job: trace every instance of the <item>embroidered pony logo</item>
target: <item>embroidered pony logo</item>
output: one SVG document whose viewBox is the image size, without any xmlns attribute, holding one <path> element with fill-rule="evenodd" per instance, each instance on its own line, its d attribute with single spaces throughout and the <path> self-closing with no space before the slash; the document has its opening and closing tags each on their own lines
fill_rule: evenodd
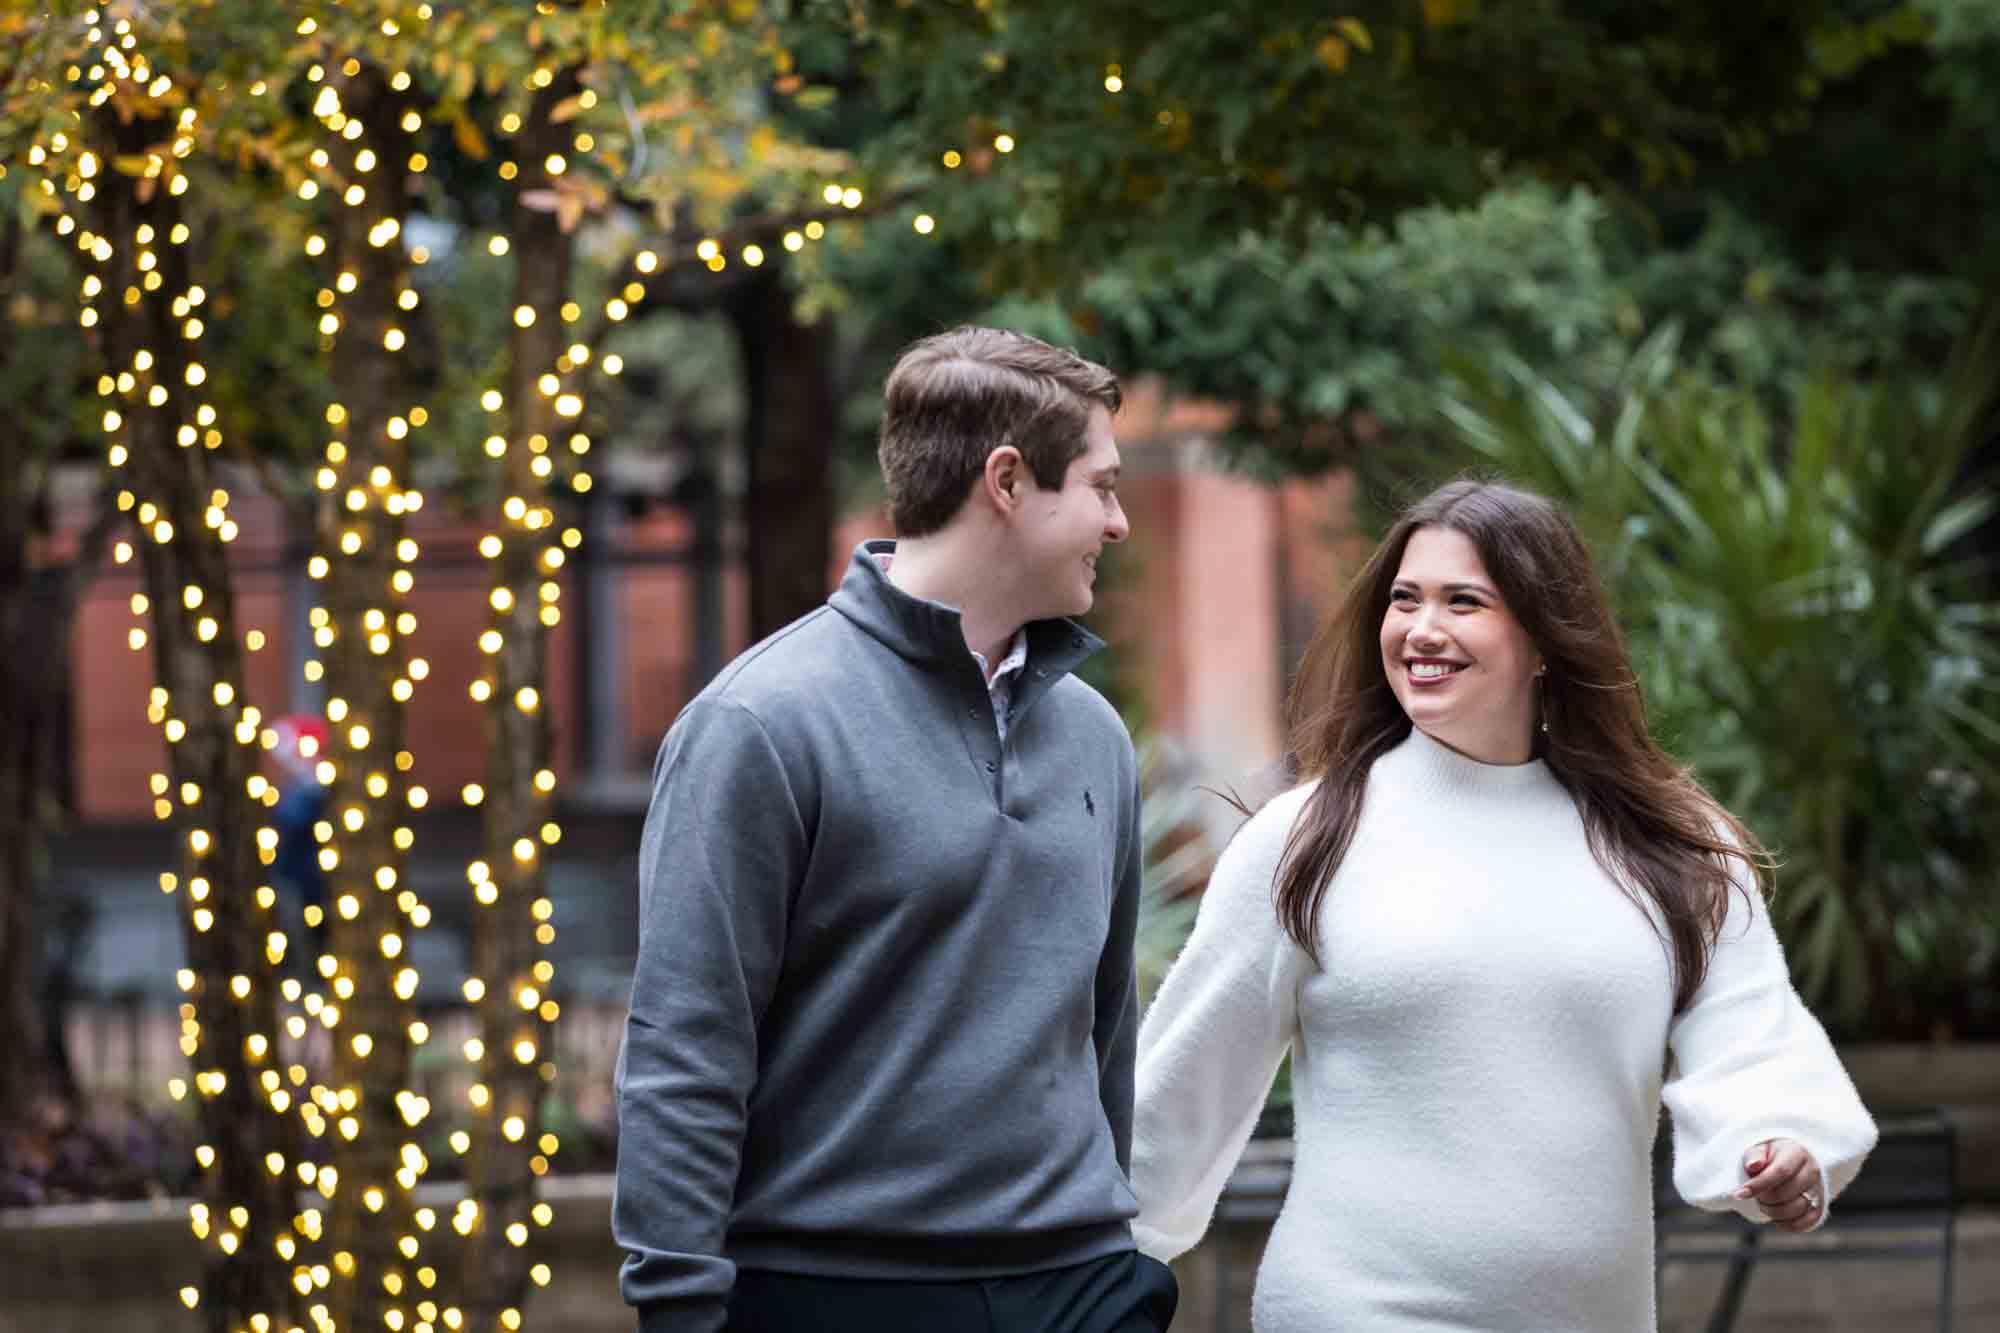
<svg viewBox="0 0 2000 1333">
<path fill-rule="evenodd" d="M 1095 805 L 1091 792 L 1086 788 L 1083 795 L 1083 800 L 1086 811 L 1090 816 L 1094 817 L 1095 813 Z"/>
</svg>

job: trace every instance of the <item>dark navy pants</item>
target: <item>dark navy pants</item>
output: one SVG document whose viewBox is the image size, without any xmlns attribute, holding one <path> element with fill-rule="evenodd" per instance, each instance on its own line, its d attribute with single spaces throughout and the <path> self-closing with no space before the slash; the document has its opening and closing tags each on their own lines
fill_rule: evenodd
<svg viewBox="0 0 2000 1333">
<path fill-rule="evenodd" d="M 729 1305 L 725 1333 L 1165 1333 L 1177 1307 L 1178 1287 L 1170 1269 L 1154 1260 L 1130 1251 L 1062 1268 L 995 1278 L 932 1282 L 835 1278 L 740 1268 Z"/>
</svg>

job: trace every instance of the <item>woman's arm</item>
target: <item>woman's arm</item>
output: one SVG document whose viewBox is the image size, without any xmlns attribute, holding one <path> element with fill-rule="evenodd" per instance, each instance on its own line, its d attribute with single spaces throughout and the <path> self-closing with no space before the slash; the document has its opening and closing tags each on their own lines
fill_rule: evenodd
<svg viewBox="0 0 2000 1333">
<path fill-rule="evenodd" d="M 1824 1220 L 1827 1204 L 1852 1180 L 1876 1141 L 1877 1131 L 1824 1031 L 1793 990 L 1786 962 L 1760 895 L 1732 888 L 1728 911 L 1704 981 L 1689 1008 L 1675 1020 L 1668 1035 L 1673 1069 L 1662 1094 L 1673 1119 L 1674 1182 L 1689 1203 L 1713 1211 L 1733 1210 L 1756 1222 L 1791 1210 L 1763 1207 L 1804 1190 L 1815 1195 L 1815 1224 Z M 1780 1158 L 1766 1143 L 1789 1139 L 1809 1156 L 1813 1170 L 1795 1171 L 1786 1177 L 1798 1187 L 1789 1194 L 1752 1179 L 1751 1167 Z"/>
<path fill-rule="evenodd" d="M 1256 1122 L 1280 1062 L 1296 1031 L 1296 988 L 1306 960 L 1278 922 L 1272 888 L 1286 836 L 1306 793 L 1297 790 L 1275 799 L 1239 831 L 1219 861 L 1203 896 L 1193 933 L 1144 1016 L 1139 1037 L 1132 1179 L 1141 1209 L 1133 1230 L 1139 1250 L 1164 1262 L 1192 1247 L 1205 1232 L 1218 1198 Z"/>
</svg>

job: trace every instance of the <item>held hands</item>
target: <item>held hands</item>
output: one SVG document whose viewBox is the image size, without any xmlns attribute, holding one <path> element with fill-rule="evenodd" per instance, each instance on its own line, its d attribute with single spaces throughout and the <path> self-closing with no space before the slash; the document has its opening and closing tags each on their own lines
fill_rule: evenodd
<svg viewBox="0 0 2000 1333">
<path fill-rule="evenodd" d="M 1754 1198 L 1767 1217 L 1776 1225 L 1793 1232 L 1806 1232 L 1820 1220 L 1827 1200 L 1820 1197 L 1821 1171 L 1815 1159 L 1802 1145 L 1788 1138 L 1776 1138 L 1755 1144 L 1745 1155 L 1744 1168 L 1748 1179 L 1733 1195 L 1740 1200 Z"/>
</svg>

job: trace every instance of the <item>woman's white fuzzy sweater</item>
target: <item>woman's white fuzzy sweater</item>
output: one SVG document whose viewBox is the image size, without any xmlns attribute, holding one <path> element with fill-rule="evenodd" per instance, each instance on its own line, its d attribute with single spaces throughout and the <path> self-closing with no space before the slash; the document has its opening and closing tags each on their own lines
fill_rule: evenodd
<svg viewBox="0 0 2000 1333">
<path fill-rule="evenodd" d="M 1243 826 L 1215 869 L 1190 940 L 1142 1021 L 1133 1166 L 1139 1249 L 1168 1260 L 1200 1239 L 1287 1049 L 1292 1052 L 1297 1151 L 1292 1185 L 1259 1271 L 1253 1312 L 1257 1333 L 1465 1333 L 1636 1333 L 1654 1329 L 1650 1154 L 1662 1101 L 1672 1111 L 1675 1187 L 1693 1204 L 1763 1220 L 1754 1202 L 1733 1200 L 1747 1150 L 1764 1138 L 1793 1137 L 1815 1154 L 1834 1193 L 1854 1177 L 1876 1133 L 1822 1029 L 1798 999 L 1762 903 L 1736 892 L 1706 978 L 1689 1010 L 1675 1017 L 1669 956 L 1650 919 L 1595 862 L 1576 805 L 1543 764 L 1479 765 L 1416 730 L 1372 767 L 1356 836 L 1322 903 L 1317 968 L 1283 931 L 1273 907 L 1274 873 L 1310 786 L 1281 795 Z"/>
</svg>

